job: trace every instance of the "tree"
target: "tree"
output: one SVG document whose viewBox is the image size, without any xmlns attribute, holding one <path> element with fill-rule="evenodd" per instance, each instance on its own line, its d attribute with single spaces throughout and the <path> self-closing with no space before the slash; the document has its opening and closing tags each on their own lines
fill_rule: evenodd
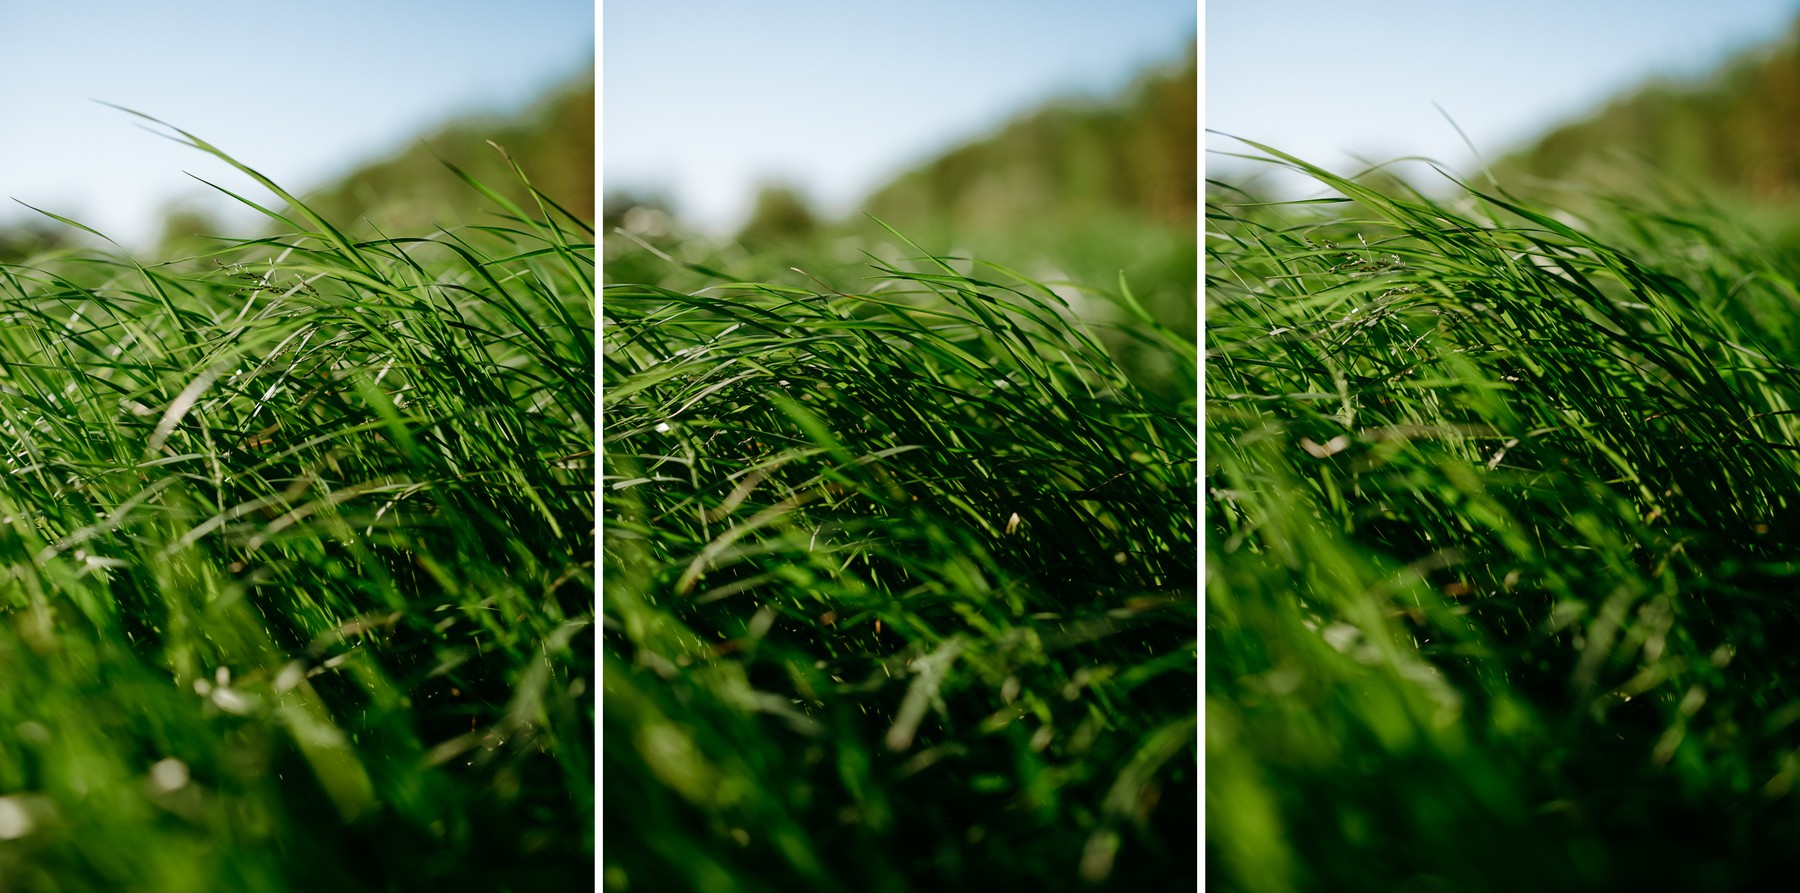
<svg viewBox="0 0 1800 893">
<path fill-rule="evenodd" d="M 759 248 L 804 239 L 816 233 L 820 225 L 803 194 L 793 187 L 783 183 L 769 183 L 760 189 L 750 218 L 738 234 L 737 240 L 746 247 Z"/>
</svg>

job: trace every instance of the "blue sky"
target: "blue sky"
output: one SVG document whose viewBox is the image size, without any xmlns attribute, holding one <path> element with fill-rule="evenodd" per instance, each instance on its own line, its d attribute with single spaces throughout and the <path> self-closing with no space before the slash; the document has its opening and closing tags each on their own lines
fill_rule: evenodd
<svg viewBox="0 0 1800 893">
<path fill-rule="evenodd" d="M 1441 105 L 1486 157 L 1501 155 L 1555 124 L 1594 111 L 1610 97 L 1655 75 L 1682 77 L 1705 73 L 1732 51 L 1773 40 L 1800 14 L 1797 0 L 1511 0 L 1505 3 L 1447 2 L 1440 0 L 1206 0 L 1205 126 L 1262 142 L 1335 171 L 1352 173 L 1361 168 L 1351 153 L 1379 162 L 1410 154 L 1433 157 L 1465 176 L 1479 171 L 1473 155 L 1433 103 Z M 1207 148 L 1243 150 L 1230 141 L 1208 136 Z M 1226 164 L 1209 158 L 1209 176 Z"/>
<path fill-rule="evenodd" d="M 100 99 L 153 115 L 207 139 L 292 190 L 326 184 L 349 167 L 404 147 L 410 139 L 459 112 L 513 110 L 589 64 L 594 50 L 593 0 L 509 0 L 505 4 L 470 0 L 312 0 L 300 4 L 207 0 L 155 3 L 120 0 L 0 0 L 0 224 L 30 216 L 13 198 L 77 219 L 132 247 L 155 237 L 157 214 L 168 201 L 196 195 L 202 207 L 229 210 L 230 204 L 182 173 L 190 172 L 235 189 L 256 187 L 222 164 L 138 128 L 133 118 L 90 100 Z"/>
<path fill-rule="evenodd" d="M 1148 64 L 1176 60 L 1195 37 L 1199 11 L 1193 0 L 911 0 L 907 3 L 789 0 L 732 3 L 695 0 L 606 0 L 603 17 L 603 184 L 607 190 L 661 191 L 687 221 L 719 231 L 742 223 L 759 180 L 778 177 L 800 184 L 823 210 L 841 214 L 884 179 L 940 150 L 990 130 L 1006 117 L 1060 93 L 1112 93 Z"/>
<path fill-rule="evenodd" d="M 131 245 L 154 236 L 158 212 L 177 199 L 228 212 L 232 206 L 186 176 L 184 170 L 235 187 L 253 188 L 223 165 L 139 129 L 127 115 L 90 101 L 97 98 L 145 111 L 204 136 L 292 188 L 317 186 L 462 111 L 513 109 L 586 64 L 595 45 L 593 0 L 512 0 L 503 7 L 473 0 L 316 0 L 307 4 L 0 0 L 0 224 L 30 216 L 12 197 L 79 219 Z M 1110 93 L 1144 65 L 1176 57 L 1192 34 L 1200 12 L 1191 0 L 920 0 L 905 5 L 844 0 L 610 0 L 605 9 L 604 182 L 611 186 L 662 189 L 699 222 L 726 229 L 740 220 L 758 180 L 778 176 L 801 182 L 827 210 L 842 211 L 885 178 L 1058 92 Z M 1680 75 L 1706 70 L 1729 51 L 1777 37 L 1800 9 L 1798 0 L 1514 0 L 1505 4 L 1403 0 L 1207 0 L 1205 62 L 1206 126 L 1262 140 L 1333 167 L 1355 167 L 1345 150 L 1373 158 L 1424 153 L 1471 173 L 1474 160 L 1432 104 L 1443 106 L 1484 151 L 1494 155 L 1656 73 Z"/>
</svg>

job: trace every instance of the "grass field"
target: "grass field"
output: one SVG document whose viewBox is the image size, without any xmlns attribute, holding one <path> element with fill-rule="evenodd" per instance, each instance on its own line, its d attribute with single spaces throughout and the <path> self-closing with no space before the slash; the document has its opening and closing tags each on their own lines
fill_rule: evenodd
<svg viewBox="0 0 1800 893">
<path fill-rule="evenodd" d="M 1769 890 L 1794 862 L 1788 843 L 1800 828 L 1800 676 L 1800 589 L 1800 291 L 1794 262 L 1726 215 L 1588 195 L 1583 218 L 1513 197 L 1480 180 L 1451 200 L 1377 191 L 1252 144 L 1251 153 L 1308 173 L 1338 197 L 1327 202 L 1267 204 L 1216 183 L 1208 198 L 1206 435 L 1207 567 L 1206 809 L 1208 870 L 1218 890 Z"/>
<path fill-rule="evenodd" d="M 1192 399 L 1165 401 L 1139 389 L 1054 289 L 998 266 L 911 249 L 906 260 L 869 260 L 860 276 L 834 282 L 746 257 L 764 283 L 628 243 L 608 250 L 603 349 L 605 888 L 617 891 L 900 891 L 920 889 L 1186 889 L 1194 884 L 1198 802 L 1196 413 Z M 1134 335 L 1154 344 L 1193 395 L 1197 350 L 1118 291 Z"/>
<path fill-rule="evenodd" d="M 525 209 L 496 203 L 486 223 L 356 242 L 267 182 L 273 236 L 211 242 L 194 256 L 148 260 L 117 252 L 61 252 L 0 269 L 0 679 L 0 891 L 339 891 L 585 889 L 593 877 L 594 590 L 594 278 L 591 230 L 542 201 Z M 200 150 L 223 154 L 188 134 L 172 133 Z"/>
</svg>

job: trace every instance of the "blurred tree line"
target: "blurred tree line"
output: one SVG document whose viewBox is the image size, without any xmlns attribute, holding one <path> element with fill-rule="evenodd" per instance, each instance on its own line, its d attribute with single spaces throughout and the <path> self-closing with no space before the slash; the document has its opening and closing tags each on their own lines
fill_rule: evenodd
<svg viewBox="0 0 1800 893">
<path fill-rule="evenodd" d="M 1178 60 L 1146 70 L 1121 94 L 1105 99 L 1057 99 L 1017 116 L 990 133 L 930 158 L 873 191 L 861 208 L 930 252 L 1000 263 L 1057 287 L 1077 314 L 1097 323 L 1134 324 L 1101 293 L 1117 293 L 1122 272 L 1133 294 L 1156 320 L 1186 338 L 1198 337 L 1197 183 L 1197 43 L 1191 42 Z M 662 260 L 638 247 L 640 242 L 745 279 L 774 282 L 798 267 L 829 280 L 855 281 L 867 273 L 865 250 L 889 261 L 917 254 L 861 212 L 836 221 L 816 212 L 799 186 L 774 181 L 761 186 L 747 221 L 727 243 L 685 230 L 664 196 L 609 192 L 603 216 L 604 275 L 608 282 L 656 282 L 672 289 L 688 284 Z M 1176 374 L 1179 362 L 1123 333 L 1102 333 L 1140 383 L 1174 397 L 1193 394 L 1193 384 Z"/>
<path fill-rule="evenodd" d="M 329 186 L 304 194 L 301 200 L 349 233 L 368 238 L 380 231 L 390 236 L 420 234 L 436 228 L 496 221 L 494 203 L 463 182 L 443 164 L 448 161 L 534 215 L 538 211 L 504 157 L 487 143 L 496 143 L 521 167 L 535 188 L 590 225 L 594 220 L 595 168 L 595 82 L 592 64 L 525 110 L 513 116 L 473 116 L 451 121 L 386 159 L 362 166 Z M 166 258 L 206 245 L 195 237 L 248 234 L 227 233 L 204 213 L 188 206 L 176 206 L 166 212 L 158 254 Z"/>
<path fill-rule="evenodd" d="M 769 182 L 760 187 L 749 218 L 739 232 L 737 239 L 740 244 L 751 250 L 761 250 L 812 239 L 821 231 L 821 221 L 814 213 L 804 193 L 799 187 L 783 182 Z"/>
<path fill-rule="evenodd" d="M 1658 79 L 1620 97 L 1586 119 L 1560 126 L 1495 165 L 1506 185 L 1529 188 L 1537 179 L 1580 182 L 1610 190 L 1641 192 L 1650 180 L 1698 188 L 1710 195 L 1768 206 L 1789 205 L 1800 193 L 1800 21 L 1777 40 L 1736 56 L 1705 78 L 1689 80 Z"/>
<path fill-rule="evenodd" d="M 1190 43 L 1180 60 L 1146 70 L 1122 94 L 1105 99 L 1057 99 L 1015 117 L 990 134 L 964 143 L 927 160 L 873 191 L 861 208 L 927 250 L 1002 263 L 1040 279 L 1081 284 L 1088 296 L 1071 301 L 1081 315 L 1095 322 L 1125 322 L 1127 317 L 1095 292 L 1117 292 L 1121 272 L 1153 317 L 1186 338 L 1198 336 L 1197 183 L 1197 43 Z M 792 184 L 770 183 L 761 188 L 748 222 L 736 233 L 737 248 L 780 260 L 767 265 L 783 271 L 790 262 L 815 270 L 834 261 L 849 266 L 863 263 L 856 251 L 829 251 L 826 245 L 852 245 L 889 257 L 914 252 L 896 247 L 890 233 L 860 213 L 842 221 L 822 220 Z M 1122 336 L 1110 337 L 1123 365 L 1145 384 L 1175 394 L 1191 392 L 1191 384 L 1173 380 L 1171 359 Z"/>
<path fill-rule="evenodd" d="M 1198 127 L 1197 44 L 1191 42 L 1180 60 L 1146 70 L 1123 94 L 1105 100 L 1057 100 L 1012 120 L 992 134 L 950 150 L 877 189 L 863 209 L 932 250 L 952 251 L 1006 264 L 1034 277 L 1081 284 L 1083 292 L 1063 291 L 1077 312 L 1093 322 L 1135 325 L 1119 307 L 1101 295 L 1118 293 L 1121 275 L 1152 317 L 1186 339 L 1198 338 L 1199 263 L 1196 232 Z M 1180 367 L 1166 351 L 1145 345 L 1122 332 L 1101 334 L 1138 383 L 1172 397 L 1192 393 L 1194 384 L 1175 374 Z M 886 235 L 860 216 L 853 224 L 870 239 Z"/>
<path fill-rule="evenodd" d="M 531 212 L 537 211 L 503 157 L 487 141 L 497 143 L 522 168 L 534 187 L 571 213 L 590 223 L 594 221 L 595 167 L 595 79 L 592 65 L 518 116 L 478 118 L 456 121 L 430 134 L 390 159 L 361 168 L 331 187 L 304 198 L 329 219 L 350 223 L 366 216 L 391 233 L 488 220 L 493 204 L 455 177 L 439 159 L 450 162 Z"/>
<path fill-rule="evenodd" d="M 961 144 L 915 167 L 875 190 L 863 203 L 863 210 L 906 232 L 957 239 L 1027 230 L 1084 231 L 1126 215 L 1144 226 L 1194 230 L 1197 204 L 1197 43 L 1190 43 L 1182 60 L 1146 71 L 1120 98 L 1056 100 L 1018 116 L 991 135 Z M 870 231 L 860 215 L 848 221 L 827 221 L 813 211 L 803 191 L 792 183 L 770 182 L 761 186 L 748 221 L 737 231 L 736 241 L 745 247 L 766 248 L 803 243 L 822 235 Z M 610 231 L 635 207 L 669 211 L 665 197 L 619 192 L 608 194 L 604 222 Z"/>
<path fill-rule="evenodd" d="M 1016 118 L 992 136 L 966 143 L 905 174 L 875 192 L 866 202 L 866 211 L 891 223 L 968 232 L 1013 228 L 1026 221 L 1062 228 L 1080 228 L 1087 219 L 1126 212 L 1158 224 L 1193 227 L 1196 216 L 1197 46 L 1191 43 L 1183 61 L 1144 73 L 1124 96 L 1110 101 L 1061 100 Z"/>
<path fill-rule="evenodd" d="M 14 263 L 23 261 L 38 255 L 72 246 L 75 242 L 74 230 L 60 224 L 54 223 L 47 219 L 30 219 L 14 225 L 0 227 L 0 263 Z"/>
</svg>

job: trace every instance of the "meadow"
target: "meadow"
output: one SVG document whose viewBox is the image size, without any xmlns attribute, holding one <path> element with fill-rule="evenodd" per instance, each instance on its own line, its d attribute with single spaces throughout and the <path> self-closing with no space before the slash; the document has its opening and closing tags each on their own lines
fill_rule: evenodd
<svg viewBox="0 0 1800 893">
<path fill-rule="evenodd" d="M 886 245 L 850 265 L 817 241 L 755 251 L 608 233 L 603 301 L 603 887 L 615 891 L 900 891 L 920 889 L 1193 889 L 1198 805 L 1196 344 L 1153 316 L 1126 276 L 1083 294 L 1127 320 L 1108 329 L 1071 310 L 1070 283 L 1043 283 L 994 261 L 928 250 L 889 230 Z M 1105 346 L 1115 337 L 1141 340 L 1166 357 L 1174 400 L 1139 386 Z M 1192 265 L 1157 291 L 1192 290 Z"/>
<path fill-rule="evenodd" d="M 0 266 L 0 858 L 0 891 L 582 890 L 594 881 L 595 302 L 592 227 L 533 190 L 523 206 L 471 178 L 465 185 L 489 213 L 442 229 L 358 237 L 200 138 L 152 121 L 157 130 L 228 161 L 259 188 L 237 198 L 267 214 L 268 235 L 192 240 L 184 253 L 146 259 L 118 249 L 67 248 Z"/>
<path fill-rule="evenodd" d="M 1800 279 L 1795 259 L 1738 216 L 1649 194 L 1521 197 L 1479 176 L 1445 197 L 1339 176 L 1252 142 L 1244 154 L 1312 176 L 1324 198 L 1271 203 L 1222 183 L 1208 184 L 1206 287 L 1206 850 L 1209 880 L 1218 890 L 1764 890 L 1793 866 L 1789 842 L 1800 827 L 1800 688 L 1796 675 L 1800 525 Z"/>
</svg>

